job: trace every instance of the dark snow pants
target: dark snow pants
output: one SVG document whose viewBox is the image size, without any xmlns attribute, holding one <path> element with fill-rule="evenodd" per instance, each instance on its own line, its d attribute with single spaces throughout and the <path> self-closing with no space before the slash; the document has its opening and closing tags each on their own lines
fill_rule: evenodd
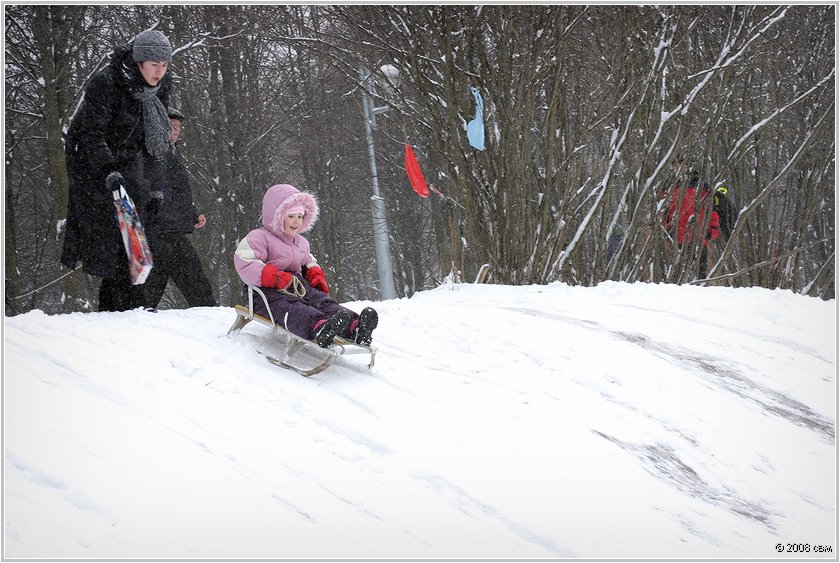
<svg viewBox="0 0 840 563">
<path fill-rule="evenodd" d="M 212 307 L 218 305 L 213 293 L 212 287 L 204 272 L 203 267 L 197 252 L 185 233 L 155 232 L 150 230 L 147 234 L 153 258 L 154 264 L 144 285 L 145 307 L 156 308 L 165 292 L 170 277 L 187 302 L 189 307 L 207 306 Z"/>
<path fill-rule="evenodd" d="M 144 294 L 142 285 L 132 285 L 129 270 L 128 262 L 122 242 L 119 241 L 120 247 L 117 256 L 117 273 L 114 277 L 102 278 L 99 289 L 98 302 L 98 311 L 103 312 L 112 312 L 127 311 L 144 306 Z"/>
<path fill-rule="evenodd" d="M 699 260 L 699 264 L 698 279 L 706 279 L 708 270 L 708 260 L 709 262 L 708 253 L 708 246 L 703 246 L 700 256 Z"/>
<path fill-rule="evenodd" d="M 141 307 L 143 307 L 144 303 L 142 286 L 136 285 L 132 285 L 128 272 L 128 267 L 126 263 L 125 277 L 115 278 L 103 278 L 100 285 L 99 292 L 98 309 L 101 313 L 107 311 L 111 312 L 126 311 Z"/>
<path fill-rule="evenodd" d="M 308 340 L 313 338 L 313 329 L 316 322 L 320 320 L 327 320 L 340 310 L 345 310 L 350 313 L 352 319 L 358 319 L 359 315 L 337 303 L 325 293 L 312 287 L 302 276 L 297 275 L 306 289 L 305 297 L 300 298 L 290 294 L 273 289 L 264 287 L 259 288 L 265 293 L 275 322 L 287 330 L 300 337 Z M 254 297 L 254 312 L 264 317 L 269 318 L 262 298 L 255 292 Z M 247 285 L 243 291 L 245 303 L 247 304 Z M 348 337 L 349 333 L 340 336 Z"/>
</svg>

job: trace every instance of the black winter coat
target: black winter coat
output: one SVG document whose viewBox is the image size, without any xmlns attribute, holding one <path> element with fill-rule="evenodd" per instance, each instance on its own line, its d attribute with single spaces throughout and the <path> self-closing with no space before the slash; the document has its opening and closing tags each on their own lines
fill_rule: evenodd
<svg viewBox="0 0 840 563">
<path fill-rule="evenodd" d="M 112 194 L 105 188 L 105 179 L 110 172 L 118 171 L 125 177 L 127 190 L 145 223 L 144 212 L 152 189 L 159 188 L 165 177 L 165 159 L 152 157 L 146 150 L 142 106 L 131 94 L 147 85 L 132 57 L 131 45 L 116 49 L 108 66 L 94 77 L 85 93 L 83 102 L 68 131 L 65 146 L 69 184 L 68 214 L 61 263 L 69 268 L 75 268 L 77 261 L 82 260 L 84 271 L 92 275 L 109 278 L 118 275 L 118 265 L 124 264 L 124 250 L 118 228 Z M 169 103 L 171 77 L 167 73 L 161 82 L 157 95 L 166 107 Z"/>
<path fill-rule="evenodd" d="M 159 213 L 150 225 L 150 229 L 161 232 L 193 234 L 198 213 L 194 205 L 188 174 L 184 160 L 180 153 L 173 151 L 167 155 L 166 181 L 164 189 L 164 199 Z"/>
<path fill-rule="evenodd" d="M 728 241 L 733 230 L 739 214 L 739 210 L 732 201 L 724 194 L 716 192 L 714 199 L 714 209 L 718 214 L 720 218 L 720 228 L 726 242 Z"/>
</svg>

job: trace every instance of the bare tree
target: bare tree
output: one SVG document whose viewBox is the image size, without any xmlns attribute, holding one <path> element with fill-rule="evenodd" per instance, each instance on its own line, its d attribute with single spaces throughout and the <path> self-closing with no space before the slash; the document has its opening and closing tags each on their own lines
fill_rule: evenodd
<svg viewBox="0 0 840 563">
<path fill-rule="evenodd" d="M 111 50 L 150 26 L 163 30 L 175 45 L 173 102 L 187 115 L 182 139 L 197 203 L 211 221 L 194 237 L 223 305 L 239 300 L 239 283 L 230 257 L 240 237 L 259 224 L 260 200 L 267 186 L 286 181 L 317 194 L 324 213 L 310 237 L 340 299 L 375 299 L 379 292 L 370 216 L 370 180 L 361 109 L 362 91 L 390 110 L 379 115 L 374 133 L 380 188 L 387 207 L 393 268 L 400 296 L 451 280 L 470 281 L 483 264 L 492 264 L 492 282 L 515 284 L 561 282 L 592 285 L 608 280 L 780 287 L 826 298 L 834 297 L 835 7 L 815 5 L 664 6 L 534 5 L 369 5 L 41 6 L 8 5 L 5 12 L 6 96 L 6 312 L 39 308 L 52 312 L 90 309 L 96 281 L 78 272 L 52 283 L 67 272 L 58 267 L 67 185 L 61 140 L 90 78 L 107 63 Z M 741 212 L 731 238 L 710 244 L 709 280 L 697 280 L 700 245 L 677 246 L 661 225 L 671 188 L 683 186 L 692 170 L 712 189 L 724 184 Z M 405 143 L 414 147 L 434 194 L 421 200 L 408 185 L 402 158 Z M 471 87 L 484 98 L 485 151 L 470 147 L 465 126 L 477 111 Z M 360 67 L 374 72 L 385 63 L 400 68 L 402 81 L 392 94 L 359 76 Z M 167 303 L 182 305 L 170 291 Z"/>
</svg>

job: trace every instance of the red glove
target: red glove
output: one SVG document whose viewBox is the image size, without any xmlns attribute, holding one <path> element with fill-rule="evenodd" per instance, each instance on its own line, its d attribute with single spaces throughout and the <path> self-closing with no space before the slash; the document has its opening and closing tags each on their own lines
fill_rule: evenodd
<svg viewBox="0 0 840 563">
<path fill-rule="evenodd" d="M 312 287 L 328 294 L 329 290 L 322 267 L 314 266 L 308 268 L 305 275 L 306 278 Z"/>
<path fill-rule="evenodd" d="M 709 246 L 710 241 L 715 240 L 719 237 L 720 231 L 720 220 L 718 212 L 713 211 L 711 215 L 706 237 L 704 244 L 705 246 Z"/>
<path fill-rule="evenodd" d="M 292 274 L 286 271 L 281 271 L 275 266 L 270 264 L 266 264 L 263 269 L 261 275 L 261 286 L 272 288 L 279 290 L 283 290 L 288 288 L 292 281 Z"/>
</svg>

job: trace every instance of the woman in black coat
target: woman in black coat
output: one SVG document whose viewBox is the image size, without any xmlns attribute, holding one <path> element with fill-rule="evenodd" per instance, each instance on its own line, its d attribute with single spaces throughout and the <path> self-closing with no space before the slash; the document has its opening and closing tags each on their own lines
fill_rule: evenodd
<svg viewBox="0 0 840 563">
<path fill-rule="evenodd" d="M 106 186 L 106 177 L 115 172 L 136 205 L 143 224 L 153 221 L 162 201 L 165 178 L 166 154 L 172 147 L 167 109 L 172 79 L 166 73 L 173 52 L 169 41 L 160 31 L 148 30 L 137 35 L 132 43 L 115 49 L 108 66 L 94 77 L 84 95 L 83 103 L 71 122 L 66 141 L 67 166 L 70 185 L 68 213 L 61 263 L 72 269 L 81 260 L 85 273 L 103 278 L 99 292 L 99 311 L 122 311 L 144 306 L 142 286 L 133 286 L 130 279 L 127 259 L 116 219 L 112 193 Z"/>
</svg>

